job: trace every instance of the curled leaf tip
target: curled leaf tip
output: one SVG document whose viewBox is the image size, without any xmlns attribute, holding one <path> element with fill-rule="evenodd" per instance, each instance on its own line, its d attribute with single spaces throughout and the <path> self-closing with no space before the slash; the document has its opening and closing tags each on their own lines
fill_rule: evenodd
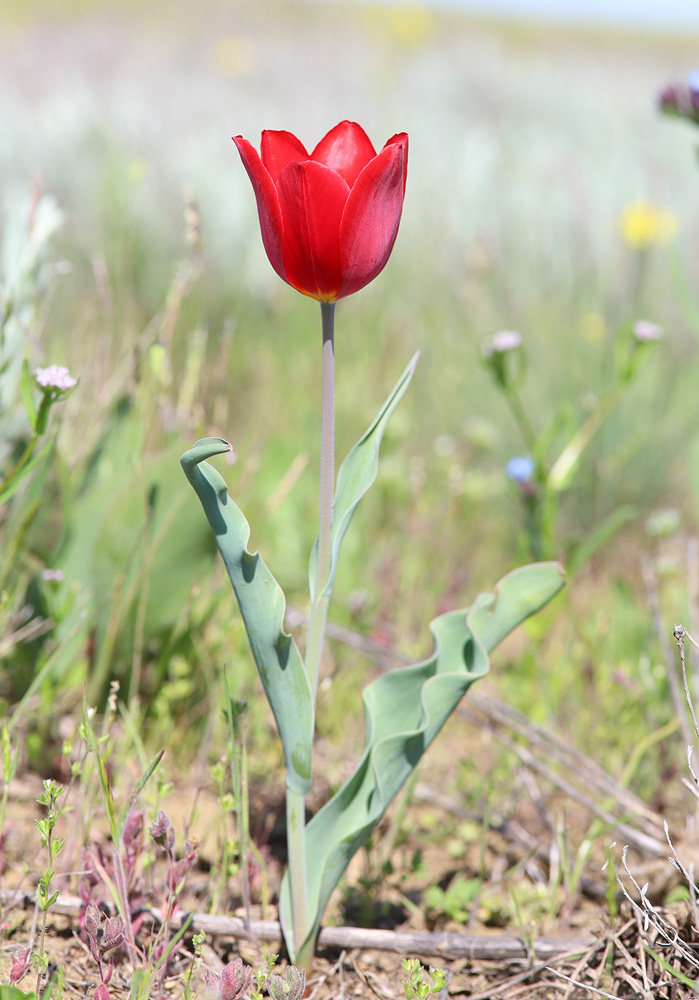
<svg viewBox="0 0 699 1000">
<path fill-rule="evenodd" d="M 233 450 L 232 445 L 224 439 L 216 437 L 210 437 L 199 439 L 194 446 L 182 455 L 180 462 L 185 469 L 190 469 L 211 458 L 217 455 L 229 453 Z"/>
<path fill-rule="evenodd" d="M 194 446 L 195 449 L 202 448 L 211 448 L 213 453 L 224 453 L 232 450 L 232 445 L 226 439 L 215 437 L 208 437 L 197 440 Z"/>
</svg>

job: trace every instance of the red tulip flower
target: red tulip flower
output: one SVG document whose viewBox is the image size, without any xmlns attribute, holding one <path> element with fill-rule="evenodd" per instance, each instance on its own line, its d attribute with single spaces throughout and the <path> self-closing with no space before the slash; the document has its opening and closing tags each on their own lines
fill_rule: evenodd
<svg viewBox="0 0 699 1000">
<path fill-rule="evenodd" d="M 356 123 L 344 121 L 329 131 L 310 154 L 294 135 L 286 131 L 263 131 L 260 153 L 242 136 L 233 137 L 255 191 L 264 246 L 271 264 L 279 276 L 299 291 L 322 302 L 331 302 L 358 291 L 376 277 L 386 264 L 396 238 L 404 200 L 407 168 L 408 136 L 404 132 L 391 137 L 378 154 L 363 129 Z"/>
</svg>

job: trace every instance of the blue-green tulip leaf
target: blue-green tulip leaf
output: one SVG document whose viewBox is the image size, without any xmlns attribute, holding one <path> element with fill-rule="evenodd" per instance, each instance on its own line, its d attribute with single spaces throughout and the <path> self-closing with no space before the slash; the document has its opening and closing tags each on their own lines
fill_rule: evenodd
<svg viewBox="0 0 699 1000">
<path fill-rule="evenodd" d="M 228 495 L 225 480 L 205 460 L 230 450 L 229 443 L 218 438 L 199 440 L 180 460 L 187 477 L 199 497 L 214 535 L 236 595 L 255 661 L 282 740 L 287 773 L 286 785 L 298 794 L 305 795 L 310 785 L 314 714 L 313 703 L 302 658 L 292 637 L 284 631 L 285 598 L 281 588 L 258 553 L 251 554 L 246 548 L 251 530 L 243 514 Z"/>
<path fill-rule="evenodd" d="M 365 741 L 362 755 L 352 776 L 309 822 L 306 829 L 306 861 L 309 934 L 304 942 L 294 942 L 288 874 L 284 878 L 280 903 L 280 918 L 291 957 L 308 950 L 309 939 L 315 940 L 328 899 L 355 852 L 364 842 L 472 682 L 485 675 L 489 668 L 488 653 L 516 626 L 544 605 L 558 592 L 564 583 L 561 567 L 555 563 L 542 563 L 516 569 L 501 580 L 492 592 L 479 595 L 469 609 L 450 612 L 434 620 L 430 627 L 434 640 L 434 652 L 422 663 L 386 672 L 364 690 Z"/>
<path fill-rule="evenodd" d="M 329 593 L 334 579 L 340 547 L 358 504 L 375 480 L 378 470 L 380 444 L 391 416 L 406 391 L 414 373 L 420 353 L 416 353 L 404 371 L 383 405 L 376 418 L 346 457 L 338 473 L 333 508 L 333 518 L 331 564 L 328 578 L 324 586 L 325 593 Z M 317 540 L 311 552 L 309 571 L 310 592 L 313 600 L 316 582 Z"/>
</svg>

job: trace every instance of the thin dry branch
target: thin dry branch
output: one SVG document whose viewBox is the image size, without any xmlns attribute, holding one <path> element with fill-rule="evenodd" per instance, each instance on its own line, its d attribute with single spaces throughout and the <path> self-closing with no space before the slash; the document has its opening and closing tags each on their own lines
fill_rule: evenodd
<svg viewBox="0 0 699 1000">
<path fill-rule="evenodd" d="M 580 959 L 576 965 L 571 971 L 571 978 L 575 980 L 579 979 L 584 973 L 584 971 L 590 968 L 593 959 L 600 949 L 602 941 L 592 946 Z M 606 967 L 611 941 L 608 936 L 604 944 L 603 952 L 599 966 Z M 564 989 L 563 1000 L 568 1000 L 572 994 L 574 985 L 570 985 Z"/>
<path fill-rule="evenodd" d="M 667 852 L 663 842 L 647 834 L 637 830 L 605 808 L 598 805 L 587 795 L 579 790 L 566 778 L 558 774 L 532 754 L 530 750 L 501 733 L 496 733 L 502 743 L 519 756 L 523 763 L 532 770 L 540 774 L 566 794 L 571 800 L 576 801 L 617 831 L 621 839 L 644 854 L 654 857 L 661 857 Z"/>
<path fill-rule="evenodd" d="M 483 992 L 476 994 L 469 994 L 468 1000 L 490 1000 L 490 998 L 506 994 L 509 998 L 513 995 L 511 991 L 513 987 L 532 979 L 551 967 L 551 962 L 542 962 L 514 975 L 510 976 L 502 982 L 492 986 Z M 554 961 L 559 964 L 571 960 L 579 955 L 579 950 L 561 953 Z M 585 954 L 587 956 L 595 953 L 600 945 L 596 941 Z"/>
<path fill-rule="evenodd" d="M 14 651 L 16 646 L 30 642 L 51 631 L 54 626 L 54 622 L 49 618 L 39 618 L 34 618 L 11 633 L 0 638 L 0 659 L 4 658 Z"/>
<path fill-rule="evenodd" d="M 493 722 L 514 731 L 525 738 L 531 746 L 539 748 L 546 760 L 555 759 L 567 770 L 578 778 L 585 788 L 617 803 L 619 809 L 632 816 L 642 823 L 646 832 L 662 841 L 662 818 L 641 799 L 606 772 L 594 761 L 555 734 L 538 726 L 517 710 L 499 700 L 470 692 L 467 705 L 481 712 Z"/>
<path fill-rule="evenodd" d="M 672 702 L 674 709 L 682 730 L 683 741 L 687 744 L 692 743 L 691 732 L 688 724 L 686 710 L 672 652 L 667 633 L 662 617 L 656 576 L 652 560 L 649 556 L 644 555 L 641 560 L 642 575 L 658 641 L 660 646 L 666 670 Z"/>
<path fill-rule="evenodd" d="M 607 998 L 607 1000 L 624 1000 L 615 994 L 611 994 L 603 990 L 576 980 L 551 967 L 546 970 L 559 977 L 571 985 L 585 990 L 597 996 Z"/>
<path fill-rule="evenodd" d="M 403 954 L 449 959 L 466 958 L 475 960 L 504 962 L 529 959 L 530 951 L 522 938 L 509 935 L 482 936 L 444 932 L 404 932 L 353 927 L 326 927 L 320 930 L 318 948 L 353 949 L 372 949 Z M 253 921 L 248 931 L 242 918 L 181 911 L 170 920 L 173 929 L 180 927 L 190 917 L 189 929 L 194 932 L 201 931 L 213 936 L 224 936 L 242 939 L 256 939 L 277 945 L 281 944 L 281 933 L 278 921 Z M 535 959 L 540 962 L 546 962 L 565 954 L 574 955 L 585 951 L 593 945 L 592 938 L 576 939 L 536 938 L 530 943 Z M 0 902 L 4 908 L 35 909 L 35 897 L 33 893 L 0 888 Z M 61 893 L 51 909 L 52 913 L 78 918 L 84 905 L 79 897 Z M 152 907 L 139 910 L 158 925 L 163 921 L 160 912 Z M 100 904 L 107 913 L 116 912 L 109 904 Z"/>
<path fill-rule="evenodd" d="M 684 639 L 689 639 L 693 649 L 698 644 L 681 624 L 675 624 L 673 634 L 676 640 L 680 654 L 681 672 L 685 698 L 690 714 L 695 733 L 699 739 L 699 727 L 688 683 L 686 668 Z M 687 740 L 688 744 L 691 744 L 691 740 Z"/>
<path fill-rule="evenodd" d="M 686 552 L 687 574 L 687 596 L 689 620 L 689 631 L 694 635 L 699 634 L 699 538 L 691 536 L 687 539 Z M 691 658 L 695 680 L 699 675 L 699 649 L 692 645 Z"/>
</svg>

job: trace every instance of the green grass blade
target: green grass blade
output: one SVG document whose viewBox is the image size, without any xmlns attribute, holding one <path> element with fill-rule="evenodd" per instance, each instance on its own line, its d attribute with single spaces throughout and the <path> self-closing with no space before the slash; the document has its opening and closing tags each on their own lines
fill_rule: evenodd
<svg viewBox="0 0 699 1000">
<path fill-rule="evenodd" d="M 310 938 L 317 933 L 328 898 L 355 852 L 364 842 L 472 682 L 485 675 L 489 668 L 488 653 L 504 636 L 553 597 L 563 587 L 563 572 L 557 563 L 543 563 L 517 569 L 501 580 L 492 593 L 480 594 L 470 609 L 450 612 L 437 618 L 430 626 L 434 639 L 434 654 L 420 663 L 386 672 L 366 688 L 363 694 L 366 735 L 363 753 L 353 775 L 307 824 L 306 836 Z M 285 934 L 292 927 L 288 876 L 284 877 L 279 913 Z M 296 950 L 307 951 L 308 939 Z"/>
<path fill-rule="evenodd" d="M 139 779 L 131 794 L 127 800 L 120 814 L 117 825 L 117 844 L 121 844 L 121 838 L 125 824 L 129 814 L 135 805 L 139 795 L 158 766 L 165 752 L 164 748 L 152 760 Z"/>
<path fill-rule="evenodd" d="M 109 779 L 93 728 L 90 724 L 86 693 L 83 689 L 82 724 L 85 740 L 88 748 L 93 755 L 107 815 L 110 827 L 110 832 L 114 849 L 117 850 L 118 840 L 114 801 Z"/>
<path fill-rule="evenodd" d="M 404 371 L 383 405 L 376 418 L 347 456 L 338 473 L 333 509 L 332 553 L 329 577 L 324 586 L 326 594 L 330 591 L 335 574 L 340 547 L 358 504 L 376 479 L 378 468 L 380 445 L 389 420 L 408 387 L 416 367 L 420 353 L 416 353 Z M 309 581 L 312 600 L 316 581 L 317 540 L 311 552 L 309 571 Z"/>
<path fill-rule="evenodd" d="M 197 493 L 215 537 L 236 595 L 260 677 L 273 712 L 282 741 L 287 771 L 286 785 L 301 796 L 310 788 L 314 708 L 303 661 L 293 638 L 284 631 L 285 598 L 281 588 L 258 553 L 251 554 L 246 548 L 251 530 L 243 514 L 228 495 L 225 481 L 205 460 L 230 450 L 230 444 L 218 438 L 208 438 L 197 442 L 180 460 L 186 476 Z"/>
<path fill-rule="evenodd" d="M 665 958 L 654 950 L 644 942 L 643 945 L 644 949 L 658 964 L 666 972 L 692 990 L 696 990 L 699 983 L 699 980 L 694 980 L 687 976 L 679 970 L 675 969 Z"/>
</svg>

